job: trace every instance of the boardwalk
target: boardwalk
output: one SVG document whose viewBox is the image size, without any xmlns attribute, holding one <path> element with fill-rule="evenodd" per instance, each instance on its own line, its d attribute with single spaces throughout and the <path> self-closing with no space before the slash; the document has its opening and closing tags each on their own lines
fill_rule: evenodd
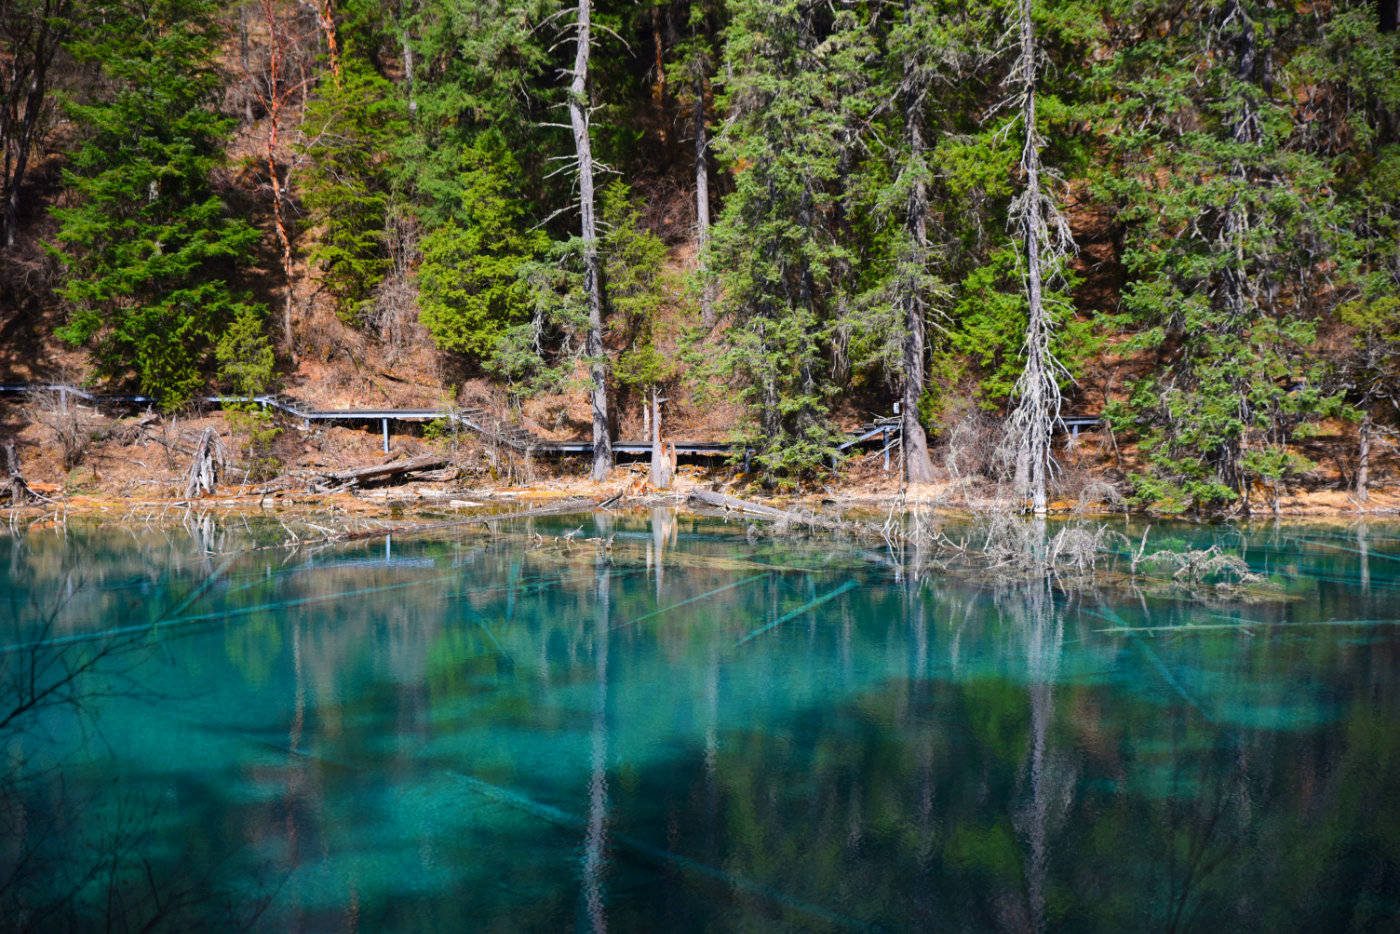
<svg viewBox="0 0 1400 934">
<path fill-rule="evenodd" d="M 256 404 L 302 421 L 307 426 L 316 421 L 380 425 L 385 453 L 390 449 L 391 423 L 453 422 L 495 443 L 530 455 L 557 456 L 592 454 L 593 444 L 589 441 L 548 441 L 479 408 L 449 409 L 403 408 L 319 409 L 282 395 L 267 395 L 254 397 L 206 396 L 197 400 L 209 405 Z M 152 405 L 156 400 L 142 395 L 97 394 L 63 384 L 0 385 L 0 395 L 21 396 L 35 391 L 56 393 L 63 405 L 71 398 L 93 405 Z M 886 470 L 890 468 L 890 451 L 900 443 L 900 424 L 897 418 L 880 418 L 860 427 L 837 448 L 842 452 L 879 446 L 884 456 Z M 711 441 L 668 441 L 679 457 L 722 458 L 743 454 L 747 468 L 750 451 L 735 442 Z M 1080 430 L 1092 430 L 1103 423 L 1098 415 L 1064 416 L 1064 429 L 1076 438 Z M 653 449 L 649 441 L 614 441 L 613 451 L 620 454 L 645 455 Z"/>
</svg>

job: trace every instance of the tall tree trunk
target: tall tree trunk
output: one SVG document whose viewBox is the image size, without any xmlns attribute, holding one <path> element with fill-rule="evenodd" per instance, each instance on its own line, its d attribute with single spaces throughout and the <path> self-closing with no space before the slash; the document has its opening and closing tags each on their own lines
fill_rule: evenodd
<svg viewBox="0 0 1400 934">
<path fill-rule="evenodd" d="M 908 196 L 906 224 L 909 241 L 908 274 L 903 286 L 904 333 L 903 338 L 903 384 L 900 410 L 904 477 L 908 484 L 931 483 L 933 475 L 926 433 L 919 419 L 919 403 L 924 391 L 925 375 L 925 319 L 926 311 L 923 281 L 928 259 L 927 234 L 928 192 L 924 176 L 921 96 L 913 85 L 913 62 L 905 60 L 906 100 L 906 127 L 910 153 L 909 164 L 918 174 Z M 910 7 L 906 2 L 906 17 Z"/>
<path fill-rule="evenodd" d="M 1242 332 L 1259 312 L 1250 305 L 1250 273 L 1245 242 L 1256 223 L 1246 202 L 1236 199 L 1224 214 L 1222 234 L 1224 253 L 1230 258 L 1221 275 L 1220 295 L 1228 314 L 1225 329 L 1230 335 Z M 1234 77 L 1243 83 L 1256 83 L 1258 50 L 1254 25 L 1241 2 L 1228 0 L 1218 36 L 1226 44 L 1221 53 L 1234 52 Z M 1215 453 L 1216 468 L 1223 482 L 1233 490 L 1245 493 L 1246 507 L 1248 498 L 1242 461 L 1247 438 L 1232 435 Z M 1259 117 L 1252 98 L 1245 93 L 1233 97 L 1238 110 L 1232 121 L 1231 131 L 1236 143 L 1258 146 L 1261 141 Z M 1238 414 L 1241 425 L 1249 425 L 1254 421 L 1248 384 L 1236 379 L 1232 386 L 1238 401 Z M 1243 162 L 1235 161 L 1229 171 L 1243 189 L 1258 182 Z"/>
<path fill-rule="evenodd" d="M 1369 498 L 1368 482 L 1372 427 L 1370 412 L 1365 411 L 1358 429 L 1358 462 L 1355 483 L 1355 499 L 1361 503 L 1366 503 Z"/>
<path fill-rule="evenodd" d="M 705 82 L 702 76 L 696 75 L 692 114 L 695 142 L 695 188 L 696 192 L 697 244 L 700 257 L 702 322 L 706 329 L 712 329 L 716 323 L 716 307 L 714 282 L 709 267 L 708 251 L 711 222 L 708 176 L 708 139 L 705 108 Z"/>
<path fill-rule="evenodd" d="M 335 19 L 334 0 L 314 0 L 314 8 L 318 24 L 326 44 L 328 61 L 335 86 L 340 87 L 342 73 L 339 47 Z"/>
<path fill-rule="evenodd" d="M 1017 495 L 1023 498 L 1035 516 L 1044 517 L 1048 511 L 1047 480 L 1051 455 L 1051 433 L 1059 417 L 1061 397 L 1052 350 L 1053 327 L 1042 296 L 1047 262 L 1053 259 L 1044 252 L 1064 248 L 1050 245 L 1052 222 L 1060 244 L 1069 243 L 1068 226 L 1042 191 L 1040 152 L 1041 141 L 1036 130 L 1037 53 L 1032 23 L 1032 0 L 1020 0 L 1020 51 L 1015 73 L 1021 84 L 1022 121 L 1024 133 L 1021 163 L 1025 186 L 1015 205 L 1026 262 L 1025 275 L 1027 321 L 1024 345 L 1025 363 L 1013 393 L 1017 401 L 1008 426 L 1015 453 Z"/>
<path fill-rule="evenodd" d="M 598 247 L 594 186 L 594 169 L 591 151 L 587 82 L 591 35 L 591 0 L 578 0 L 576 57 L 569 92 L 569 112 L 577 155 L 584 268 L 584 286 L 589 318 L 589 329 L 586 349 L 590 359 L 593 452 L 592 478 L 595 483 L 607 480 L 613 465 L 612 445 L 608 420 L 607 369 L 602 336 L 604 305 L 604 287 Z"/>
<path fill-rule="evenodd" d="M 286 290 L 282 316 L 283 339 L 292 363 L 297 361 L 293 330 L 294 286 L 293 254 L 286 208 L 285 193 L 277 158 L 280 142 L 281 120 L 286 103 L 294 89 L 286 74 L 286 25 L 278 15 L 273 0 L 262 0 L 262 9 L 268 33 L 268 58 L 264 78 L 266 91 L 262 103 L 266 113 L 267 127 L 265 161 L 273 196 L 273 220 L 279 248 L 279 258 Z"/>
<path fill-rule="evenodd" d="M 415 72 L 415 64 L 413 48 L 410 39 L 408 23 L 408 16 L 411 10 L 411 4 L 406 2 L 401 6 L 400 15 L 400 34 L 401 52 L 403 65 L 405 94 L 407 98 L 410 117 L 417 117 L 417 103 L 414 94 Z"/>
</svg>

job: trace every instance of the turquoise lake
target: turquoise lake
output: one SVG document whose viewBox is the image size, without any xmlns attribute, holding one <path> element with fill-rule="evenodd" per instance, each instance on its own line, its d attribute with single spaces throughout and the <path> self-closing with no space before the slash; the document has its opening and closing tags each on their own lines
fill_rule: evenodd
<svg viewBox="0 0 1400 934">
<path fill-rule="evenodd" d="M 1271 580 L 1261 591 L 1189 593 L 1159 580 L 1069 590 L 969 574 L 907 573 L 866 543 L 748 538 L 745 526 L 655 509 L 285 550 L 278 524 L 224 520 L 165 526 L 80 525 L 0 537 L 0 930 L 34 930 L 499 931 L 611 930 L 1298 931 L 1400 930 L 1400 525 L 1209 527 L 1154 524 L 1148 547 L 1223 546 Z"/>
</svg>

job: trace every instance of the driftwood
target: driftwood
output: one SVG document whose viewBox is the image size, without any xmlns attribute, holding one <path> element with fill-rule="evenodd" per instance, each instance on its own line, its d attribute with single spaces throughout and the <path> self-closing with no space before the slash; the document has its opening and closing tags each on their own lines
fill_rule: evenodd
<svg viewBox="0 0 1400 934">
<path fill-rule="evenodd" d="M 782 510 L 763 504 L 711 491 L 697 490 L 690 493 L 689 500 L 720 509 L 743 512 L 767 518 L 779 519 L 786 518 L 795 521 L 806 521 L 806 516 L 796 512 Z"/>
<path fill-rule="evenodd" d="M 332 483 L 344 485 L 356 485 L 365 481 L 382 479 L 420 471 L 440 469 L 448 465 L 447 459 L 437 455 L 425 455 L 416 458 L 343 470 L 320 474 L 324 479 Z"/>
</svg>

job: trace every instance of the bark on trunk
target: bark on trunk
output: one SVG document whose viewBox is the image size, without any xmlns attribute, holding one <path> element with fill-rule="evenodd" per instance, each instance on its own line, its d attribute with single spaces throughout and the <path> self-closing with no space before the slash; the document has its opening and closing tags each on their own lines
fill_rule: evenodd
<svg viewBox="0 0 1400 934">
<path fill-rule="evenodd" d="M 1369 498 L 1368 484 L 1369 476 L 1369 465 L 1372 429 L 1370 413 L 1365 412 L 1358 430 L 1359 435 L 1358 444 L 1358 463 L 1355 484 L 1355 499 L 1361 503 L 1366 503 Z"/>
<path fill-rule="evenodd" d="M 649 482 L 653 488 L 661 490 L 670 488 L 673 474 L 672 465 L 661 440 L 659 398 L 659 390 L 654 386 L 651 391 L 650 413 L 651 439 L 651 458 L 649 474 Z"/>
<path fill-rule="evenodd" d="M 925 328 L 926 307 L 923 292 L 923 276 L 927 263 L 927 222 L 928 202 L 927 187 L 922 174 L 924 146 L 919 96 L 911 86 L 907 89 L 906 110 L 906 126 L 910 151 L 910 163 L 921 173 L 909 193 L 906 223 L 910 251 L 908 276 L 904 285 L 903 385 L 900 411 L 904 476 L 906 482 L 912 484 L 932 482 L 933 472 L 926 434 L 918 415 L 919 402 L 924 390 Z M 905 61 L 906 84 L 912 83 L 912 62 Z"/>
<path fill-rule="evenodd" d="M 297 360 L 293 334 L 294 278 L 292 244 L 286 215 L 284 189 L 277 159 L 283 110 L 292 90 L 286 74 L 284 25 L 280 21 L 272 0 L 263 0 L 263 12 L 268 33 L 269 55 L 265 77 L 267 92 L 263 102 L 267 113 L 267 129 L 265 161 L 273 196 L 273 220 L 279 248 L 279 260 L 286 290 L 282 316 L 283 337 L 290 360 L 295 364 Z"/>
<path fill-rule="evenodd" d="M 588 306 L 589 326 L 587 345 L 592 383 L 593 455 L 592 478 L 595 483 L 607 480 L 613 465 L 613 454 L 608 419 L 607 370 L 602 337 L 604 293 L 597 239 L 597 226 L 595 213 L 594 174 L 589 125 L 589 100 L 587 94 L 587 81 L 591 36 L 591 0 L 578 0 L 576 57 L 569 92 L 569 110 L 578 163 L 584 270 L 584 289 Z"/>
<path fill-rule="evenodd" d="M 185 497 L 190 498 L 214 494 L 225 459 L 223 447 L 216 433 L 211 429 L 205 429 L 195 450 L 186 478 Z"/>
<path fill-rule="evenodd" d="M 339 87 L 341 83 L 341 71 L 340 54 L 334 16 L 334 5 L 333 0 L 315 0 L 315 10 L 319 27 L 326 43 L 328 62 L 335 85 Z"/>
<path fill-rule="evenodd" d="M 708 177 L 708 137 L 705 119 L 704 79 L 697 76 L 694 91 L 695 96 L 692 115 L 695 140 L 695 172 L 697 237 L 701 266 L 702 285 L 701 298 L 702 322 L 706 329 L 712 329 L 717 321 L 714 283 L 708 267 L 708 250 L 711 222 Z"/>
<path fill-rule="evenodd" d="M 38 498 L 30 489 L 21 472 L 15 444 L 12 440 L 6 442 L 4 448 L 7 475 L 4 490 L 11 505 L 24 505 Z"/>
<path fill-rule="evenodd" d="M 1050 352 L 1051 328 L 1043 297 L 1042 239 L 1046 230 L 1040 171 L 1040 141 L 1036 132 L 1036 51 L 1031 13 L 1031 0 L 1020 0 L 1020 75 L 1022 82 L 1022 117 L 1024 137 L 1021 165 L 1026 180 L 1020 210 L 1021 236 L 1026 262 L 1027 321 L 1024 370 L 1018 385 L 1017 411 L 1012 415 L 1012 427 L 1015 434 L 1018 493 L 1024 497 L 1036 517 L 1044 517 L 1048 511 L 1047 480 L 1051 430 L 1058 415 L 1058 390 Z"/>
</svg>

